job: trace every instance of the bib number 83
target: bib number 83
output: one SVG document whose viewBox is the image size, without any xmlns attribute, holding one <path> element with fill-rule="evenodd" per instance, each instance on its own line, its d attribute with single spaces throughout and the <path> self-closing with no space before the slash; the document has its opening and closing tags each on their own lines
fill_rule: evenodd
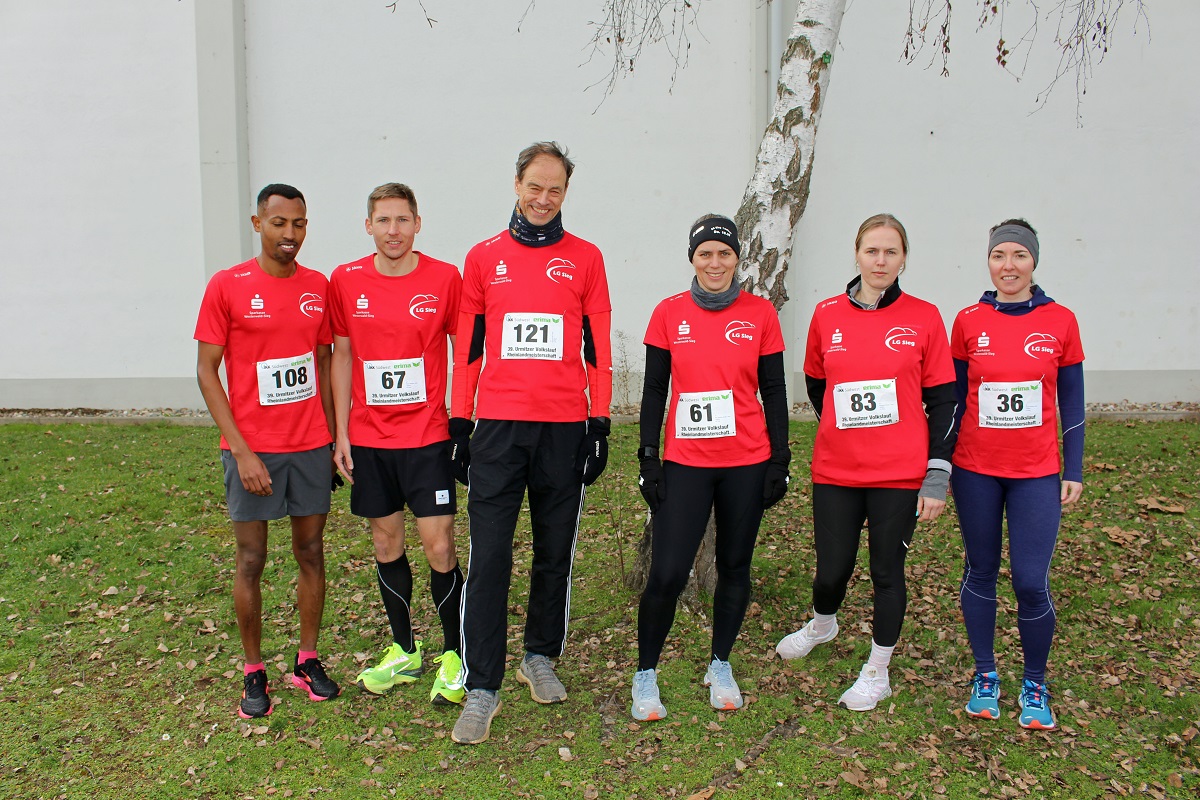
<svg viewBox="0 0 1200 800">
<path fill-rule="evenodd" d="M 875 399 L 875 394 L 871 392 L 860 394 L 852 394 L 850 397 L 850 403 L 851 411 L 856 413 L 864 411 L 875 411 L 877 407 Z"/>
</svg>

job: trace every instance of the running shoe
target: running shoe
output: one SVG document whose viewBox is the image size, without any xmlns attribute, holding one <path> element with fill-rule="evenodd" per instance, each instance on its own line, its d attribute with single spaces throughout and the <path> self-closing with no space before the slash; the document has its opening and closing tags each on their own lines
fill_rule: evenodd
<svg viewBox="0 0 1200 800">
<path fill-rule="evenodd" d="M 1055 718 L 1049 706 L 1050 697 L 1046 683 L 1036 683 L 1028 679 L 1024 679 L 1019 700 L 1020 712 L 1018 719 L 1020 726 L 1027 729 L 1042 730 L 1054 730 L 1057 726 Z"/>
<path fill-rule="evenodd" d="M 874 709 L 880 701 L 892 695 L 887 669 L 880 671 L 873 665 L 867 664 L 862 667 L 857 681 L 839 698 L 839 706 L 846 709 L 856 711 L 868 711 Z"/>
<path fill-rule="evenodd" d="M 360 689 L 373 695 L 381 695 L 398 683 L 408 683 L 416 681 L 423 673 L 422 660 L 422 646 L 419 640 L 415 642 L 415 650 L 410 653 L 404 650 L 401 645 L 393 642 L 375 667 L 362 670 L 355 679 Z"/>
<path fill-rule="evenodd" d="M 816 646 L 830 641 L 835 638 L 840 630 L 835 619 L 830 630 L 825 635 L 820 635 L 813 632 L 815 620 L 810 620 L 804 627 L 797 631 L 784 637 L 776 646 L 776 652 L 782 659 L 795 659 L 807 656 Z"/>
<path fill-rule="evenodd" d="M 439 664 L 430 696 L 433 704 L 438 705 L 461 704 L 465 697 L 465 691 L 463 683 L 463 667 L 460 657 L 453 651 L 447 651 L 435 658 L 434 662 Z"/>
<path fill-rule="evenodd" d="M 527 653 L 518 669 L 516 677 L 518 681 L 529 686 L 532 699 L 541 704 L 561 703 L 567 699 L 567 691 L 555 673 L 553 662 L 546 656 Z"/>
<path fill-rule="evenodd" d="M 641 721 L 650 721 L 663 719 L 667 715 L 667 711 L 661 701 L 657 681 L 657 674 L 655 669 L 646 669 L 635 673 L 632 686 L 632 702 L 631 713 L 634 719 Z"/>
<path fill-rule="evenodd" d="M 976 673 L 971 682 L 972 689 L 970 697 L 965 707 L 966 713 L 972 717 L 988 719 L 999 719 L 999 709 L 998 702 L 1000 695 L 1000 685 L 998 674 L 994 671 L 984 673 Z"/>
<path fill-rule="evenodd" d="M 258 670 L 244 676 L 244 687 L 237 715 L 244 719 L 258 718 L 270 715 L 272 711 L 272 706 L 269 696 L 269 689 L 265 670 Z"/>
<path fill-rule="evenodd" d="M 292 679 L 293 685 L 307 692 L 311 700 L 320 702 L 338 696 L 341 690 L 338 684 L 328 677 L 320 661 L 316 658 L 310 658 L 299 664 L 297 656 L 297 662 L 294 667 Z"/>
<path fill-rule="evenodd" d="M 719 710 L 734 710 L 743 707 L 743 699 L 737 683 L 733 676 L 730 663 L 714 658 L 708 668 L 704 677 L 703 684 L 710 687 L 710 705 Z"/>
<path fill-rule="evenodd" d="M 465 702 L 460 716 L 453 729 L 451 735 L 453 741 L 460 744 L 479 744 L 489 737 L 491 721 L 500 709 L 502 704 L 496 691 L 483 689 L 474 689 L 467 692 Z"/>
</svg>

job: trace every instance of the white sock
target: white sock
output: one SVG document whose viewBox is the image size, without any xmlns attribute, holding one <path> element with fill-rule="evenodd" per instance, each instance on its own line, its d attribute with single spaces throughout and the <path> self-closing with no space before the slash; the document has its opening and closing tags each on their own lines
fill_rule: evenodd
<svg viewBox="0 0 1200 800">
<path fill-rule="evenodd" d="M 818 613 L 814 611 L 814 615 L 812 632 L 816 635 L 821 636 L 827 635 L 833 628 L 836 623 L 837 613 L 827 615 Z"/>
<path fill-rule="evenodd" d="M 875 667 L 878 672 L 886 675 L 895 646 L 887 647 L 883 647 L 872 641 L 871 653 L 868 659 L 867 664 Z"/>
</svg>

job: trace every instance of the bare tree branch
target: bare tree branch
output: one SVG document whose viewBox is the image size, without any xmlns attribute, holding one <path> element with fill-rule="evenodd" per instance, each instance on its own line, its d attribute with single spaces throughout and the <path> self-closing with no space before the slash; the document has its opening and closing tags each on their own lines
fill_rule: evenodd
<svg viewBox="0 0 1200 800">
<path fill-rule="evenodd" d="M 691 43 L 689 29 L 696 28 L 699 5 L 705 0 L 604 0 L 601 19 L 588 22 L 595 31 L 589 43 L 591 51 L 585 64 L 598 57 L 612 60 L 608 76 L 592 86 L 605 84 L 602 100 L 613 92 L 619 79 L 633 73 L 637 61 L 645 51 L 656 45 L 664 46 L 674 63 L 671 78 L 672 89 L 680 69 L 686 66 Z"/>
<path fill-rule="evenodd" d="M 1057 17 L 1054 45 L 1059 51 L 1059 62 L 1055 73 L 1036 98 L 1037 109 L 1042 108 L 1060 79 L 1071 74 L 1075 83 L 1077 118 L 1087 84 L 1096 66 L 1102 62 L 1112 41 L 1120 12 L 1128 5 L 1133 7 L 1135 16 L 1135 34 L 1138 21 L 1148 22 L 1145 0 L 1057 0 L 1044 19 L 1049 20 Z M 909 20 L 903 39 L 902 59 L 911 64 L 927 46 L 934 50 L 929 66 L 940 58 L 943 76 L 949 75 L 951 0 L 909 0 Z M 1032 20 L 1023 33 L 1014 41 L 1005 34 L 1007 13 L 1012 10 L 1013 0 L 977 0 L 979 4 L 978 30 L 993 25 L 997 28 L 996 63 L 1019 80 L 1024 77 L 1034 43 L 1038 34 L 1038 21 L 1041 16 L 1036 0 L 1023 0 L 1032 11 Z M 1021 66 L 1016 70 L 1009 65 L 1014 58 L 1021 59 Z"/>
<path fill-rule="evenodd" d="M 417 0 L 426 21 L 432 29 L 437 20 L 430 17 L 423 3 L 423 0 Z M 395 2 L 385 5 L 384 7 L 390 9 L 393 14 L 396 12 L 399 0 Z"/>
</svg>

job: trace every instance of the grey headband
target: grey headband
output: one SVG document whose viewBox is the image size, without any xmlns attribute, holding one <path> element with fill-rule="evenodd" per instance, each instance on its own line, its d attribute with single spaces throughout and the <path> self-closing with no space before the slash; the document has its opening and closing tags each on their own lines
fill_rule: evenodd
<svg viewBox="0 0 1200 800">
<path fill-rule="evenodd" d="M 726 217 L 716 216 L 703 221 L 695 225 L 689 236 L 688 258 L 690 262 L 699 245 L 707 241 L 719 241 L 730 246 L 734 253 L 740 257 L 740 244 L 736 224 Z"/>
<path fill-rule="evenodd" d="M 1036 234 L 1026 227 L 1013 224 L 999 226 L 990 236 L 988 251 L 989 255 L 994 248 L 1002 243 L 1016 243 L 1026 248 L 1033 258 L 1035 268 L 1039 260 L 1039 244 Z"/>
</svg>

